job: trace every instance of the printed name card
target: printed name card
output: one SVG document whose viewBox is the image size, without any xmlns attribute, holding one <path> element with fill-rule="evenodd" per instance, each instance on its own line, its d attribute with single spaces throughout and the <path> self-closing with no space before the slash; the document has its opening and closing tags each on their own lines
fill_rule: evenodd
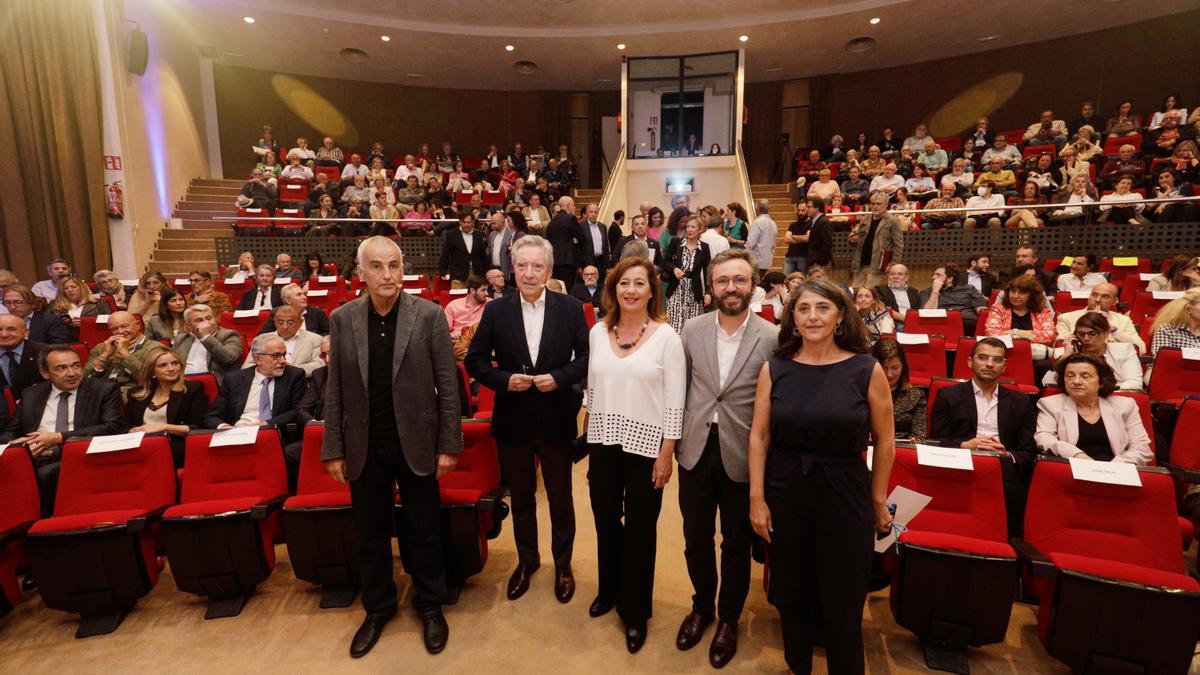
<svg viewBox="0 0 1200 675">
<path fill-rule="evenodd" d="M 1200 348 L 1194 347 L 1186 347 L 1181 349 L 1182 358 L 1186 360 L 1200 361 Z"/>
<path fill-rule="evenodd" d="M 121 279 L 120 282 L 122 286 L 131 287 L 136 287 L 139 283 L 139 279 Z"/>
<path fill-rule="evenodd" d="M 916 444 L 918 464 L 928 466 L 952 469 L 973 471 L 973 463 L 970 450 L 965 448 L 944 447 Z"/>
<path fill-rule="evenodd" d="M 174 281 L 174 285 L 178 287 L 179 286 L 191 286 L 191 282 L 189 279 L 185 279 L 181 278 Z"/>
<path fill-rule="evenodd" d="M 420 279 L 420 275 L 403 275 L 402 278 L 403 281 L 417 281 Z"/>
<path fill-rule="evenodd" d="M 88 454 L 92 454 L 132 449 L 139 447 L 146 432 L 136 432 L 116 435 L 96 437 L 92 439 L 86 452 Z"/>
<path fill-rule="evenodd" d="M 1116 267 L 1133 267 L 1137 266 L 1139 261 L 1137 257 L 1113 257 L 1113 265 Z"/>
<path fill-rule="evenodd" d="M 1069 461 L 1074 479 L 1107 484 L 1141 487 L 1142 483 L 1136 466 L 1132 464 L 1115 462 L 1097 461 L 1071 457 Z"/>
<path fill-rule="evenodd" d="M 256 442 L 260 426 L 244 426 L 216 432 L 211 437 L 210 447 L 216 447 L 253 444 Z"/>
<path fill-rule="evenodd" d="M 259 314 L 259 310 L 250 309 L 246 310 L 235 310 L 233 313 L 234 318 L 244 318 L 257 317 Z"/>
<path fill-rule="evenodd" d="M 422 289 L 408 288 L 402 289 L 407 293 L 415 295 L 419 295 L 422 291 Z"/>
<path fill-rule="evenodd" d="M 1152 273 L 1139 273 L 1139 277 L 1141 281 L 1149 281 L 1160 275 L 1156 273 L 1150 272 Z"/>
<path fill-rule="evenodd" d="M 307 297 L 324 297 L 328 296 L 329 292 L 328 290 L 312 290 L 307 293 Z"/>
<path fill-rule="evenodd" d="M 1002 335 L 990 336 L 977 336 L 977 341 L 989 338 L 997 339 L 1004 343 L 1008 349 L 1013 349 L 1013 337 L 1009 334 L 1000 334 Z"/>
<path fill-rule="evenodd" d="M 295 281 L 290 277 L 279 277 L 274 280 L 274 285 L 278 286 L 282 286 L 287 285 Z"/>
<path fill-rule="evenodd" d="M 96 323 L 100 325 L 108 324 L 109 319 L 109 315 L 105 314 L 104 315 L 100 315 L 96 317 Z"/>
<path fill-rule="evenodd" d="M 1071 298 L 1076 299 L 1089 299 L 1091 291 L 1089 290 L 1076 290 L 1074 291 L 1070 291 Z"/>
<path fill-rule="evenodd" d="M 906 345 L 929 344 L 930 340 L 928 334 L 912 333 L 905 333 L 901 332 L 896 334 L 896 339 L 899 344 Z"/>
<path fill-rule="evenodd" d="M 947 318 L 947 310 L 943 309 L 918 309 L 918 316 L 921 318 Z"/>
<path fill-rule="evenodd" d="M 339 278 L 335 275 L 322 275 L 317 278 L 319 283 L 335 283 Z"/>
<path fill-rule="evenodd" d="M 1183 296 L 1183 291 L 1152 291 L 1152 297 L 1156 300 L 1173 300 Z"/>
<path fill-rule="evenodd" d="M 896 486 L 888 496 L 887 503 L 895 506 L 893 522 L 904 527 L 923 510 L 931 501 L 932 497 L 913 491 L 902 486 Z M 889 534 L 881 539 L 877 538 L 875 542 L 875 552 L 882 553 L 894 544 L 899 535 L 899 531 L 894 528 Z"/>
<path fill-rule="evenodd" d="M 452 289 L 448 291 L 448 294 L 452 296 L 462 296 L 468 294 L 468 289 Z"/>
</svg>

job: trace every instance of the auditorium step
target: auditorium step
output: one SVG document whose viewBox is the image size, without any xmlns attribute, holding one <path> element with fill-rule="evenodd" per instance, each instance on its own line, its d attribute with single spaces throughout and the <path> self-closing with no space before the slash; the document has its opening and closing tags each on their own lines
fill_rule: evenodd
<svg viewBox="0 0 1200 675">
<path fill-rule="evenodd" d="M 148 267 L 171 278 L 183 277 L 192 270 L 207 270 L 215 273 L 217 268 L 214 239 L 233 237 L 230 221 L 212 221 L 213 216 L 228 217 L 237 216 L 237 209 L 234 203 L 243 183 L 239 180 L 195 179 L 191 183 L 184 198 L 176 205 L 174 217 L 181 219 L 182 229 L 165 228 L 161 231 Z"/>
<path fill-rule="evenodd" d="M 795 208 L 788 194 L 788 184 L 751 184 L 752 194 L 755 200 L 764 199 L 768 202 L 770 215 L 779 227 L 772 265 L 773 270 L 781 270 L 787 245 L 782 239 L 787 227 L 795 220 Z M 754 219 L 754 205 L 747 205 L 747 213 Z"/>
</svg>

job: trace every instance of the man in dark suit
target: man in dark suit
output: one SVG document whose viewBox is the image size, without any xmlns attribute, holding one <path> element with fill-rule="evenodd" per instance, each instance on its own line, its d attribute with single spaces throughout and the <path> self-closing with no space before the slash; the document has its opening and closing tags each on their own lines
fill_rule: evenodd
<svg viewBox="0 0 1200 675">
<path fill-rule="evenodd" d="M 393 575 L 391 536 L 396 518 L 394 484 L 402 500 L 403 532 L 400 543 L 413 584 L 412 605 L 421 617 L 425 647 L 431 654 L 443 651 L 449 634 L 441 607 L 447 600 L 446 564 L 440 540 L 440 500 L 438 480 L 455 467 L 463 446 L 459 397 L 459 377 L 446 320 L 437 305 L 402 291 L 403 254 L 395 241 L 382 237 L 370 237 L 358 247 L 357 261 L 367 293 L 336 310 L 331 318 L 331 344 L 324 409 L 326 425 L 322 454 L 327 469 L 338 482 L 349 481 L 361 569 L 362 601 L 367 616 L 351 641 L 350 656 L 361 657 L 375 645 L 385 625 L 395 612 L 398 600 Z M 476 251 L 484 250 L 481 237 Z"/>
<path fill-rule="evenodd" d="M 993 451 L 1000 453 L 1009 536 L 1021 536 L 1027 484 L 1031 476 L 1037 453 L 1034 437 L 1036 410 L 1028 395 L 1000 386 L 997 380 L 1004 374 L 1007 352 L 1005 344 L 997 338 L 985 338 L 975 343 L 968 362 L 974 374 L 970 381 L 941 389 L 937 393 L 932 412 L 930 441 L 943 446 Z"/>
<path fill-rule="evenodd" d="M 13 315 L 0 315 L 0 385 L 11 390 L 14 399 L 19 401 L 24 391 L 30 386 L 44 381 L 37 364 L 38 355 L 45 346 L 43 343 L 32 342 L 27 339 L 28 332 L 24 323 L 20 318 Z"/>
<path fill-rule="evenodd" d="M 985 253 L 973 253 L 968 259 L 968 266 L 966 274 L 966 283 L 977 288 L 985 298 L 989 296 L 992 290 L 996 287 L 997 281 L 996 277 L 989 272 L 990 266 L 990 256 Z"/>
<path fill-rule="evenodd" d="M 302 329 L 321 336 L 326 336 L 329 332 L 329 322 L 328 317 L 322 308 L 308 305 L 307 296 L 300 285 L 293 283 L 283 286 L 280 290 L 280 297 L 283 305 L 288 305 L 297 309 L 303 317 Z M 261 327 L 259 335 L 275 331 L 274 312 L 273 311 Z"/>
<path fill-rule="evenodd" d="M 580 259 L 580 244 L 584 237 L 577 218 L 573 199 L 567 195 L 559 199 L 560 211 L 552 217 L 546 231 L 546 237 L 553 248 L 554 262 L 553 277 L 562 281 L 568 289 L 574 283 Z"/>
<path fill-rule="evenodd" d="M 876 290 L 882 301 L 888 309 L 898 331 L 902 330 L 905 317 L 908 309 L 920 309 L 922 305 L 919 292 L 909 285 L 910 275 L 908 267 L 901 263 L 893 263 L 887 270 L 887 284 L 876 285 Z"/>
<path fill-rule="evenodd" d="M 498 268 L 493 268 L 487 272 L 487 295 L 489 299 L 495 299 L 510 294 L 515 289 L 507 283 L 504 272 Z"/>
<path fill-rule="evenodd" d="M 45 309 L 37 310 L 38 299 L 28 287 L 21 285 L 12 285 L 5 290 L 3 296 L 3 305 L 8 310 L 10 315 L 21 318 L 26 327 L 29 340 L 45 344 L 62 344 L 72 342 L 69 327 L 59 316 Z"/>
<path fill-rule="evenodd" d="M 280 288 L 274 284 L 276 278 L 274 265 L 262 264 L 257 267 L 255 275 L 255 287 L 243 294 L 236 309 L 241 310 L 270 310 L 284 303 L 280 294 Z"/>
<path fill-rule="evenodd" d="M 309 379 L 306 391 L 300 405 L 300 410 L 312 420 L 324 420 L 324 406 L 325 390 L 328 379 L 328 364 L 331 341 L 329 336 L 322 338 L 320 350 L 320 358 L 326 365 L 314 370 Z"/>
<path fill-rule="evenodd" d="M 657 241 L 647 237 L 647 223 L 645 217 L 640 215 L 632 217 L 631 226 L 631 234 L 620 239 L 611 256 L 610 266 L 615 266 L 622 256 L 626 246 L 633 242 L 640 242 L 646 245 L 651 261 L 661 273 L 663 269 L 662 252 Z"/>
<path fill-rule="evenodd" d="M 549 292 L 545 285 L 554 267 L 553 248 L 544 238 L 530 234 L 513 245 L 513 259 L 519 293 L 487 304 L 464 361 L 470 375 L 497 393 L 491 428 L 499 449 L 502 477 L 512 493 L 513 530 L 518 552 L 518 564 L 508 583 L 507 597 L 514 601 L 528 590 L 530 578 L 540 565 L 535 497 L 537 466 L 539 460 L 550 506 L 556 599 L 565 604 L 576 590 L 571 565 L 575 525 L 572 497 L 572 444 L 577 434 L 576 421 L 583 396 L 574 387 L 586 377 L 589 347 L 588 330 L 580 303 L 565 294 Z"/>
<path fill-rule="evenodd" d="M 469 212 L 465 212 L 459 216 L 459 228 L 447 231 L 443 237 L 442 250 L 438 267 L 439 273 L 443 278 L 451 281 L 454 288 L 464 288 L 468 277 L 474 275 L 482 277 L 488 268 L 486 242 L 485 238 L 474 229 L 475 217 Z"/>
<path fill-rule="evenodd" d="M 582 261 L 583 265 L 594 266 L 597 270 L 599 282 L 602 286 L 606 277 L 608 261 L 611 255 L 607 233 L 607 228 L 598 222 L 598 204 L 590 203 L 585 206 L 583 219 L 579 224 L 581 237 Z"/>
<path fill-rule="evenodd" d="M 570 295 L 584 303 L 590 303 L 596 312 L 596 318 L 603 318 L 605 311 L 602 303 L 603 289 L 603 284 L 599 279 L 599 274 L 596 267 L 590 264 L 584 267 L 581 274 L 582 278 L 574 284 L 570 291 Z"/>
<path fill-rule="evenodd" d="M 38 364 L 42 377 L 50 381 L 28 387 L 14 414 L 9 418 L 0 434 L 0 442 L 25 445 L 33 456 L 41 499 L 42 517 L 48 517 L 53 511 L 63 443 L 72 438 L 115 434 L 124 431 L 120 392 L 116 384 L 105 380 L 84 377 L 81 359 L 70 345 L 48 345 L 38 356 Z"/>
</svg>

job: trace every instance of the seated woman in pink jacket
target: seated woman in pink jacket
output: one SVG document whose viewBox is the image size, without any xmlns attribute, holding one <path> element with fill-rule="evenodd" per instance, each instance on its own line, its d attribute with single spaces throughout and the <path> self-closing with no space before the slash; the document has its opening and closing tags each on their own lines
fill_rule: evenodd
<svg viewBox="0 0 1200 675">
<path fill-rule="evenodd" d="M 1055 318 L 1045 299 L 1044 290 L 1036 278 L 1026 275 L 1017 275 L 1009 281 L 996 304 L 990 307 L 983 331 L 986 336 L 1010 335 L 1013 339 L 1024 339 L 1032 341 L 1033 359 L 1047 359 L 1056 338 Z"/>
<path fill-rule="evenodd" d="M 1065 389 L 1065 393 L 1043 398 L 1039 401 L 1035 440 L 1039 450 L 1063 457 L 1130 463 L 1141 466 L 1153 460 L 1150 442 L 1136 402 L 1130 398 L 1110 395 L 1116 390 L 1116 375 L 1104 360 L 1077 352 L 1058 361 L 1056 365 L 1058 380 Z"/>
</svg>

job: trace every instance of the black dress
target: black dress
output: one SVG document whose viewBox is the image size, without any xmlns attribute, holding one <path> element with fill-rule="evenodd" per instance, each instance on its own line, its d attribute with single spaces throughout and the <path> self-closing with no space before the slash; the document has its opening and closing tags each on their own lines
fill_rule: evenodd
<svg viewBox="0 0 1200 675">
<path fill-rule="evenodd" d="M 858 354 L 835 364 L 815 366 L 778 358 L 768 361 L 772 383 L 770 425 L 771 441 L 765 469 L 765 495 L 774 528 L 769 552 L 771 569 L 769 599 L 779 611 L 788 668 L 798 673 L 811 671 L 813 640 L 818 623 L 824 636 L 829 672 L 861 674 L 864 670 L 861 623 L 873 553 L 874 514 L 870 490 L 871 478 L 862 457 L 868 442 L 870 415 L 867 392 L 876 360 L 868 354 Z"/>
</svg>

